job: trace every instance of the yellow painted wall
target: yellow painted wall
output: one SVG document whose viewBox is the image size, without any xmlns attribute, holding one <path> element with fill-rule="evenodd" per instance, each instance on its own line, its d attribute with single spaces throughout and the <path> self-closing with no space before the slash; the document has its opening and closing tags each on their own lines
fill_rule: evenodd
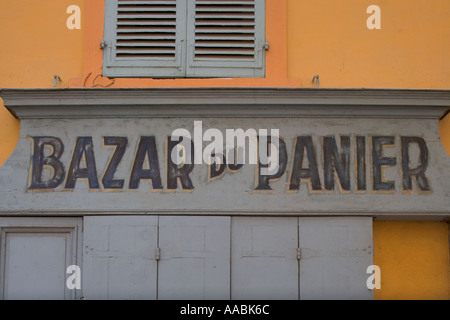
<svg viewBox="0 0 450 320">
<path fill-rule="evenodd" d="M 54 75 L 60 76 L 61 80 L 57 87 L 68 87 L 70 78 L 81 77 L 83 66 L 83 30 L 69 30 L 66 26 L 66 21 L 69 16 L 66 12 L 68 5 L 79 5 L 82 10 L 84 9 L 84 1 L 74 0 L 22 0 L 18 1 L 0 0 L 0 37 L 1 41 L 0 58 L 0 88 L 52 88 Z M 3 102 L 0 98 L 0 167 L 12 152 L 18 140 L 20 123 L 3 107 Z"/>
<path fill-rule="evenodd" d="M 446 0 L 347 0 L 343 1 L 327 0 L 306 1 L 302 0 L 288 0 L 288 61 L 290 77 L 300 78 L 304 86 L 312 86 L 311 81 L 314 75 L 319 74 L 321 86 L 328 87 L 367 87 L 390 88 L 441 88 L 446 89 L 450 87 L 450 61 L 449 57 L 450 47 L 450 1 Z M 381 30 L 369 30 L 366 26 L 366 21 L 369 16 L 366 12 L 367 6 L 375 4 L 381 8 Z"/>
<path fill-rule="evenodd" d="M 418 299 L 447 300 L 449 296 L 449 256 L 448 233 L 448 224 L 444 222 L 374 222 L 374 248 L 375 252 L 374 263 L 381 268 L 381 290 L 375 290 L 375 299 Z"/>
<path fill-rule="evenodd" d="M 70 78 L 81 77 L 83 69 L 83 44 L 84 36 L 82 30 L 69 30 L 66 26 L 66 21 L 69 16 L 66 12 L 68 5 L 79 5 L 82 10 L 84 9 L 84 1 L 74 0 L 22 0 L 18 1 L 0 0 L 0 37 L 1 41 L 0 58 L 0 88 L 53 88 L 53 75 L 60 75 L 61 81 L 57 87 L 68 87 Z M 18 140 L 20 123 L 3 107 L 3 102 L 0 98 L 0 167 L 12 152 Z"/>
<path fill-rule="evenodd" d="M 83 65 L 83 30 L 69 30 L 66 26 L 66 21 L 69 16 L 66 12 L 68 5 L 79 5 L 83 11 L 85 1 L 73 0 L 22 0 L 18 1 L 0 0 L 0 37 L 1 41 L 0 60 L 0 87 L 49 88 L 53 86 L 53 75 L 59 75 L 63 81 L 58 86 L 68 86 L 70 78 L 81 76 Z"/>
<path fill-rule="evenodd" d="M 343 1 L 327 0 L 306 1 L 302 0 L 266 0 L 273 10 L 268 10 L 270 30 L 267 35 L 272 46 L 268 53 L 268 61 L 279 61 L 281 66 L 269 66 L 270 81 L 261 80 L 255 81 L 231 80 L 228 84 L 224 81 L 178 79 L 140 82 L 131 80 L 117 81 L 116 86 L 131 86 L 143 84 L 150 86 L 196 86 L 227 85 L 296 86 L 311 87 L 313 75 L 319 74 L 321 87 L 420 88 L 433 88 L 448 89 L 450 85 L 450 19 L 450 1 L 446 0 L 375 0 L 347 0 Z M 102 24 L 101 12 L 85 12 L 89 8 L 102 8 L 104 0 L 0 0 L 0 88 L 52 88 L 54 75 L 59 75 L 62 80 L 57 87 L 82 86 L 93 60 L 83 49 L 99 50 L 97 42 L 86 41 L 93 36 L 87 29 Z M 445 299 L 449 297 L 448 227 L 446 223 L 376 222 L 374 228 L 375 263 L 380 265 L 382 272 L 382 289 L 376 292 L 376 299 L 415 299 L 420 298 Z M 0 101 L 0 167 L 12 152 L 18 139 L 20 123 L 9 114 Z M 82 10 L 82 30 L 70 30 L 66 28 L 67 8 L 71 4 L 79 5 Z M 381 7 L 381 30 L 369 30 L 366 26 L 366 7 L 375 3 Z M 450 114 L 438 124 L 443 144 L 450 156 Z M 286 15 L 278 8 L 285 9 Z"/>
</svg>

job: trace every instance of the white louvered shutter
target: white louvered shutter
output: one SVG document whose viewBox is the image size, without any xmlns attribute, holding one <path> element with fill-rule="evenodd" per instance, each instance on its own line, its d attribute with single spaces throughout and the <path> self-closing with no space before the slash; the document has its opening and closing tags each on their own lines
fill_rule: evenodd
<svg viewBox="0 0 450 320">
<path fill-rule="evenodd" d="M 160 78 L 183 77 L 263 77 L 265 61 L 265 0 L 167 0 L 163 1 L 153 0 L 106 0 L 105 18 L 103 75 L 111 77 L 147 77 Z"/>
<path fill-rule="evenodd" d="M 106 0 L 104 42 L 104 52 L 103 75 L 113 77 L 177 77 L 184 76 L 185 72 L 183 54 L 183 47 L 186 34 L 185 22 L 186 16 L 186 2 L 175 0 L 151 0 L 147 1 L 119 0 Z"/>
<path fill-rule="evenodd" d="M 188 51 L 187 74 L 193 77 L 264 77 L 265 19 L 265 0 L 197 0 L 189 1 L 187 38 L 188 42 Z"/>
</svg>

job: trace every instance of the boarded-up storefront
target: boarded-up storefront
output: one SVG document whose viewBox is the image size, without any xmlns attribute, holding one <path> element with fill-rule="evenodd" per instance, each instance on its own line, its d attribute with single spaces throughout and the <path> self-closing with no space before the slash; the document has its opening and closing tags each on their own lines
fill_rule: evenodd
<svg viewBox="0 0 450 320">
<path fill-rule="evenodd" d="M 6 107 L 22 121 L 20 138 L 15 151 L 0 170 L 0 213 L 1 249 L 0 298 L 119 299 L 373 299 L 373 290 L 367 287 L 368 267 L 373 265 L 372 221 L 381 220 L 441 221 L 450 216 L 450 162 L 439 140 L 438 121 L 448 109 L 449 95 L 446 91 L 334 89 L 203 89 L 7 89 L 0 91 Z M 67 266 L 80 266 L 81 289 L 67 287 Z"/>
</svg>

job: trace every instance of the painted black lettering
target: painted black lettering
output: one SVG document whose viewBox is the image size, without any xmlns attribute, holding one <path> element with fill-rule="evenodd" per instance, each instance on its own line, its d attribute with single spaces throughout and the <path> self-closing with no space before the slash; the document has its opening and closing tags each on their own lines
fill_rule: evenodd
<svg viewBox="0 0 450 320">
<path fill-rule="evenodd" d="M 97 174 L 92 137 L 78 137 L 74 148 L 71 163 L 67 172 L 67 178 L 65 186 L 66 189 L 73 189 L 75 185 L 77 179 L 88 179 L 88 184 L 90 189 L 99 189 L 99 184 Z M 84 157 L 84 167 L 81 167 L 81 163 Z"/>
<path fill-rule="evenodd" d="M 258 163 L 258 184 L 254 190 L 273 190 L 269 185 L 270 181 L 280 178 L 284 173 L 286 169 L 287 165 L 287 151 L 285 142 L 281 138 L 269 136 L 267 139 L 267 145 L 269 150 L 271 142 L 277 140 L 279 156 L 278 154 L 278 171 L 272 175 L 261 175 L 261 168 L 268 168 L 270 164 L 264 164 Z"/>
<path fill-rule="evenodd" d="M 292 172 L 290 177 L 289 190 L 299 190 L 300 186 L 300 181 L 303 179 L 310 179 L 311 183 L 312 190 L 321 190 L 321 184 L 318 171 L 318 167 L 313 142 L 311 136 L 299 136 L 296 138 L 295 145 L 293 163 L 292 168 Z M 303 160 L 305 149 L 309 164 L 309 168 L 303 168 Z"/>
<path fill-rule="evenodd" d="M 233 153 L 233 150 L 230 150 L 229 155 L 229 159 L 231 159 L 231 157 L 234 157 L 234 161 L 227 164 L 228 170 L 231 172 L 236 172 L 242 168 L 245 161 L 243 156 L 245 153 L 244 148 L 240 147 L 235 147 Z"/>
<path fill-rule="evenodd" d="M 222 162 L 218 164 L 214 162 L 209 164 L 209 168 L 208 173 L 209 171 L 209 175 L 208 179 L 214 179 L 220 176 L 224 173 L 226 166 L 226 157 L 223 155 L 217 155 L 213 153 L 211 156 L 214 158 L 216 158 L 218 157 L 222 159 L 221 161 Z"/>
<path fill-rule="evenodd" d="M 178 141 L 172 141 L 170 136 L 167 139 L 168 148 L 167 149 L 167 190 L 177 190 L 177 182 L 179 178 L 181 183 L 181 188 L 184 190 L 191 190 L 195 189 L 189 176 L 190 172 L 194 169 L 194 164 L 188 164 L 184 163 L 183 165 L 179 166 L 175 163 L 172 160 L 171 154 L 174 147 L 175 147 L 185 139 L 185 137 L 180 137 Z M 194 159 L 194 145 L 191 140 L 191 159 Z"/>
<path fill-rule="evenodd" d="M 153 136 L 144 136 L 140 138 L 130 177 L 129 188 L 132 189 L 138 189 L 141 179 L 150 179 L 152 184 L 152 189 L 157 190 L 163 189 L 160 173 L 155 137 Z M 147 157 L 149 169 L 144 169 L 144 163 Z"/>
<path fill-rule="evenodd" d="M 373 190 L 376 191 L 388 191 L 395 190 L 395 186 L 394 181 L 383 181 L 383 177 L 382 166 L 396 166 L 396 157 L 383 157 L 383 146 L 388 145 L 394 145 L 394 141 L 395 141 L 393 136 L 373 136 L 372 139 L 372 150 Z"/>
<path fill-rule="evenodd" d="M 366 155 L 366 150 L 365 137 L 363 136 L 357 136 L 356 139 L 356 164 L 357 168 L 356 172 L 357 176 L 357 190 L 362 191 L 366 190 Z"/>
<path fill-rule="evenodd" d="M 324 168 L 324 186 L 326 190 L 334 190 L 335 183 L 334 182 L 334 175 L 336 171 L 342 189 L 348 191 L 350 190 L 350 136 L 341 136 L 341 156 L 339 153 L 336 142 L 335 137 L 323 137 L 323 146 Z"/>
<path fill-rule="evenodd" d="M 33 153 L 31 159 L 31 179 L 29 187 L 30 190 L 37 189 L 52 189 L 58 187 L 63 180 L 65 172 L 62 162 L 59 160 L 64 151 L 64 145 L 60 138 L 44 136 L 45 137 L 31 137 L 33 140 Z M 43 170 L 45 166 L 52 168 L 52 175 L 49 179 L 43 180 Z M 48 157 L 43 154 L 46 147 L 50 147 L 52 151 Z"/>
<path fill-rule="evenodd" d="M 111 157 L 111 159 L 105 171 L 104 175 L 102 179 L 102 183 L 105 189 L 122 189 L 124 185 L 124 179 L 116 180 L 114 179 L 114 175 L 116 171 L 118 166 L 122 159 L 125 152 L 128 141 L 127 137 L 104 137 L 104 146 L 116 146 L 115 150 Z"/>
<path fill-rule="evenodd" d="M 425 174 L 428 164 L 428 149 L 424 139 L 419 137 L 401 137 L 402 153 L 403 190 L 412 190 L 412 177 L 415 177 L 420 190 L 423 191 L 431 191 L 430 186 L 427 178 Z M 419 158 L 419 165 L 415 168 L 410 168 L 410 164 L 409 145 L 413 143 L 418 145 L 420 151 Z"/>
</svg>

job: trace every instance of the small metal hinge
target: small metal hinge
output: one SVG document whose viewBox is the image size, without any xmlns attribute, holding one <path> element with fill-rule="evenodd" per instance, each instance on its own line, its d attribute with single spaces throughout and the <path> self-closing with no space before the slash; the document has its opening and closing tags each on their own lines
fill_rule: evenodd
<svg viewBox="0 0 450 320">
<path fill-rule="evenodd" d="M 301 260 L 302 256 L 302 252 L 301 248 L 297 248 L 297 260 Z"/>
<path fill-rule="evenodd" d="M 158 248 L 156 250 L 155 260 L 158 261 L 161 259 L 161 250 L 162 249 Z"/>
<path fill-rule="evenodd" d="M 263 48 L 267 51 L 269 50 L 269 42 L 267 41 L 266 40 L 263 44 Z"/>
<path fill-rule="evenodd" d="M 100 48 L 103 49 L 105 49 L 107 46 L 107 42 L 103 39 L 102 39 L 100 44 Z"/>
</svg>

